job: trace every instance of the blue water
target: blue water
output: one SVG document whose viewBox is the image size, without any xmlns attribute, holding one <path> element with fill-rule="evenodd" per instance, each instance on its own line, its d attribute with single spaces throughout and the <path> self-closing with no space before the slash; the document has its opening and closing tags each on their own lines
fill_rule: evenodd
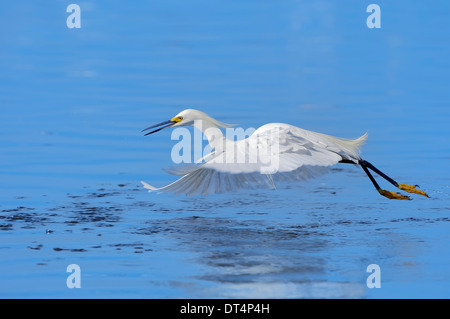
<svg viewBox="0 0 450 319">
<path fill-rule="evenodd" d="M 449 165 L 450 43 L 449 2 L 377 1 L 381 9 L 381 29 L 367 28 L 367 1 L 169 1 L 81 1 L 81 29 L 69 29 L 66 25 L 68 1 L 13 1 L 0 4 L 0 288 L 1 298 L 450 298 L 450 195 Z M 412 195 L 413 201 L 392 201 L 379 196 L 361 169 L 341 164 L 322 177 L 308 182 L 276 186 L 277 190 L 254 190 L 230 194 L 192 197 L 147 193 L 138 182 L 142 179 L 158 187 L 175 180 L 160 169 L 172 165 L 170 151 L 176 142 L 170 139 L 170 129 L 144 138 L 140 131 L 147 126 L 164 121 L 186 108 L 197 108 L 224 122 L 236 123 L 247 129 L 271 122 L 283 122 L 331 135 L 354 138 L 369 130 L 369 138 L 361 155 L 400 182 L 420 185 L 432 198 Z M 367 288 L 366 281 L 370 263 L 381 266 L 381 288 Z M 68 264 L 79 264 L 81 271 L 81 288 L 67 288 Z M 385 189 L 394 190 L 391 185 L 377 178 Z"/>
</svg>

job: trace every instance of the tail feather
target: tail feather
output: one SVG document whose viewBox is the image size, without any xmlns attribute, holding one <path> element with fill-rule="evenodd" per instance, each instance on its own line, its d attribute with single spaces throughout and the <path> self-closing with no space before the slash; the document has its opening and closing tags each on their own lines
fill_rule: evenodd
<svg viewBox="0 0 450 319">
<path fill-rule="evenodd" d="M 328 139 L 330 141 L 340 148 L 340 152 L 337 153 L 344 157 L 351 160 L 356 161 L 360 158 L 359 153 L 360 155 L 360 149 L 368 137 L 368 132 L 356 139 L 348 139 L 340 138 L 332 136 L 325 135 Z"/>
<path fill-rule="evenodd" d="M 349 156 L 350 155 L 356 158 L 359 158 L 360 150 L 361 146 L 364 144 L 368 137 L 368 132 L 356 139 L 350 140 L 344 140 L 344 143 L 346 144 L 346 148 L 348 149 Z"/>
</svg>

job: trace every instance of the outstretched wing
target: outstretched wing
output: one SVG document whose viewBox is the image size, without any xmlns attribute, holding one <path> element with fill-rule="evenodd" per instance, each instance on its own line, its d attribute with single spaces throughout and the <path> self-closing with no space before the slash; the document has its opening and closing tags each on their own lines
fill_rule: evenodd
<svg viewBox="0 0 450 319">
<path fill-rule="evenodd" d="M 274 183 L 281 181 L 295 181 L 309 179 L 325 173 L 328 167 L 337 163 L 343 158 L 356 159 L 358 146 L 353 146 L 352 142 L 357 140 L 344 140 L 304 130 L 285 124 L 274 123 L 263 126 L 254 132 L 248 139 L 237 141 L 224 140 L 224 144 L 216 149 L 206 162 L 198 165 L 193 165 L 167 170 L 171 173 L 183 177 L 164 187 L 158 189 L 142 181 L 143 186 L 150 191 L 162 191 L 190 195 L 232 192 L 240 189 L 265 188 L 275 187 Z"/>
</svg>

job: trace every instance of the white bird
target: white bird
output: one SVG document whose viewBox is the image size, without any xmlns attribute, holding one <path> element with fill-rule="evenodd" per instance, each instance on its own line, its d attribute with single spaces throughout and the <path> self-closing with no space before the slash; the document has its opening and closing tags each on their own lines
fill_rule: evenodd
<svg viewBox="0 0 450 319">
<path fill-rule="evenodd" d="M 236 141 L 227 139 L 220 129 L 233 126 L 215 120 L 203 112 L 191 109 L 187 109 L 178 114 L 170 120 L 148 127 L 142 131 L 160 127 L 144 135 L 148 135 L 169 127 L 193 126 L 202 131 L 212 149 L 211 153 L 202 158 L 199 163 L 175 168 L 168 170 L 170 174 L 181 176 L 178 180 L 164 187 L 156 188 L 144 182 L 140 182 L 149 192 L 158 191 L 173 192 L 177 194 L 191 195 L 229 192 L 241 189 L 269 187 L 275 189 L 275 182 L 282 181 L 296 181 L 314 177 L 325 172 L 327 167 L 339 163 L 349 163 L 361 166 L 379 193 L 390 199 L 410 200 L 408 196 L 381 189 L 371 174 L 369 168 L 398 188 L 407 192 L 419 194 L 428 197 L 426 193 L 417 189 L 417 185 L 399 184 L 376 168 L 371 164 L 360 157 L 359 152 L 361 146 L 368 137 L 367 133 L 356 139 L 345 139 L 306 130 L 291 125 L 280 123 L 272 123 L 261 126 L 252 135 L 247 138 Z"/>
</svg>

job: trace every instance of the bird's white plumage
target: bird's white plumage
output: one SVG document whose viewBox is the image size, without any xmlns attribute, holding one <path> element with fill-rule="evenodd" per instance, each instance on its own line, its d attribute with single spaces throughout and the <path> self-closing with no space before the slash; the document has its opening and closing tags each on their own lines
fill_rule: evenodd
<svg viewBox="0 0 450 319">
<path fill-rule="evenodd" d="M 203 131 L 214 149 L 211 155 L 207 157 L 203 163 L 175 168 L 167 169 L 169 173 L 183 177 L 164 187 L 158 189 L 142 181 L 143 186 L 150 191 L 163 191 L 189 195 L 219 193 L 228 192 L 244 188 L 272 188 L 279 181 L 291 181 L 304 180 L 325 173 L 328 167 L 335 164 L 344 159 L 356 162 L 360 159 L 359 148 L 367 138 L 367 133 L 355 140 L 344 139 L 301 129 L 291 125 L 280 123 L 270 123 L 259 128 L 248 138 L 237 141 L 228 140 L 220 131 L 216 123 L 224 124 L 214 120 L 202 112 L 194 110 L 185 110 L 179 114 L 187 119 L 184 125 L 193 125 Z"/>
</svg>

